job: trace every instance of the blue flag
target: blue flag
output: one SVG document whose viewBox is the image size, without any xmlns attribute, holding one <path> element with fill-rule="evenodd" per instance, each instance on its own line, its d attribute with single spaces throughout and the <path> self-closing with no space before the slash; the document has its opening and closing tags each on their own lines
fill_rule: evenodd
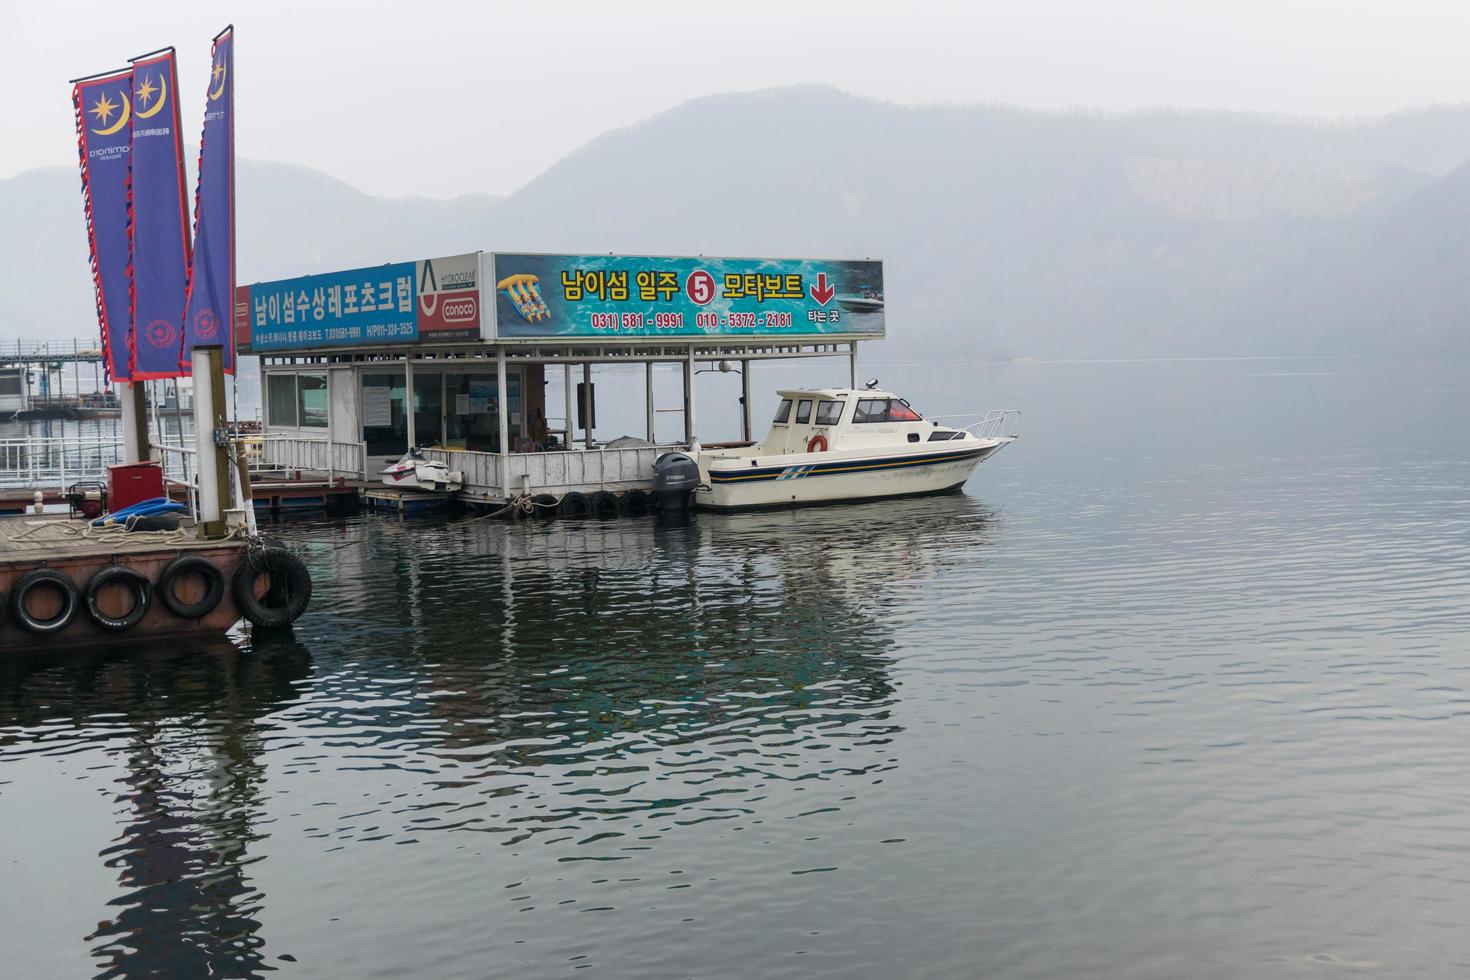
<svg viewBox="0 0 1470 980">
<path fill-rule="evenodd" d="M 130 295 L 128 190 L 131 131 L 132 71 L 126 70 L 76 82 L 73 92 L 87 230 L 105 368 L 110 379 L 117 381 L 130 381 L 132 325 Z"/>
<path fill-rule="evenodd" d="M 233 374 L 235 362 L 233 323 L 235 264 L 234 204 L 233 53 L 233 28 L 227 28 L 214 41 L 199 161 L 195 208 L 195 254 L 190 270 L 187 302 L 184 314 L 184 344 L 180 355 L 182 372 L 188 373 L 191 350 L 196 345 L 223 344 L 224 370 Z"/>
<path fill-rule="evenodd" d="M 161 54 L 136 61 L 133 68 L 131 170 L 134 354 L 131 375 L 139 381 L 179 376 L 178 354 L 188 278 L 190 243 L 188 208 L 185 187 L 174 52 L 170 49 Z"/>
</svg>

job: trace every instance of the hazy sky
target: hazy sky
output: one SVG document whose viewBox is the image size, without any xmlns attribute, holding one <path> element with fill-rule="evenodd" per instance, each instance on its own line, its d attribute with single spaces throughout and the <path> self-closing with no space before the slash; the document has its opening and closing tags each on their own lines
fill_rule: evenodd
<svg viewBox="0 0 1470 980">
<path fill-rule="evenodd" d="M 179 47 L 185 134 L 199 131 L 210 38 L 232 16 L 237 26 L 238 150 L 242 156 L 307 164 L 375 193 L 446 197 L 468 192 L 508 193 L 596 135 L 701 95 L 813 81 L 901 103 L 1000 102 L 1046 108 L 1080 105 L 1118 110 L 1163 104 L 1332 116 L 1378 114 L 1413 105 L 1470 101 L 1470 3 L 1454 0 L 1210 0 L 1027 0 L 961 3 L 782 0 L 479 3 L 381 2 L 80 2 L 7 4 L 0 25 L 0 86 L 7 108 L 0 177 L 41 165 L 76 165 L 68 78 L 123 65 L 127 58 L 170 43 Z M 770 152 L 736 141 L 727 152 Z"/>
</svg>

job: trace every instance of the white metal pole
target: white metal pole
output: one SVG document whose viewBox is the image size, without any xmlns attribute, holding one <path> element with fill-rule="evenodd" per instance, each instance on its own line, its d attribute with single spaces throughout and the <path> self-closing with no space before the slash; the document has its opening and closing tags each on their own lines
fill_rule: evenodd
<svg viewBox="0 0 1470 980">
<path fill-rule="evenodd" d="M 509 461 L 510 450 L 509 437 L 509 414 L 507 373 L 504 347 L 498 347 L 496 352 L 497 362 L 497 415 L 499 443 L 500 473 L 504 499 L 511 500 L 511 481 Z"/>
<path fill-rule="evenodd" d="M 143 462 L 143 450 L 140 437 L 140 425 L 138 417 L 138 404 L 133 392 L 134 382 L 120 382 L 118 391 L 123 435 L 124 462 L 129 463 Z M 146 419 L 142 424 L 146 427 Z"/>
<path fill-rule="evenodd" d="M 849 362 L 850 374 L 850 388 L 856 389 L 858 385 L 857 348 L 857 342 L 853 340 L 850 344 Z"/>
<path fill-rule="evenodd" d="M 694 383 L 695 377 L 695 349 L 692 343 L 688 349 L 687 359 L 685 363 L 684 381 L 685 385 L 685 399 L 686 443 L 691 445 L 697 438 L 697 422 Z"/>
<path fill-rule="evenodd" d="M 208 348 L 196 347 L 191 351 L 191 371 L 194 382 L 194 404 L 195 446 L 198 464 L 198 523 L 205 524 L 223 521 L 223 504 L 217 481 L 209 478 L 211 471 L 208 463 L 219 450 L 214 446 L 214 411 L 215 397 Z"/>
<path fill-rule="evenodd" d="M 574 443 L 574 413 L 575 409 L 572 382 L 572 373 L 571 366 L 568 362 L 564 367 L 565 433 L 565 444 L 563 448 L 570 450 Z"/>
<path fill-rule="evenodd" d="M 652 444 L 656 444 L 655 416 L 653 378 L 653 361 L 645 361 L 646 412 L 646 419 L 647 441 Z"/>
<path fill-rule="evenodd" d="M 742 441 L 750 441 L 752 437 L 752 430 L 750 396 L 750 361 L 747 359 L 740 362 L 742 390 L 741 402 L 742 406 Z"/>
<path fill-rule="evenodd" d="M 406 385 L 405 406 L 408 448 L 412 450 L 416 445 L 415 406 L 415 390 L 413 364 L 412 359 L 405 355 L 405 373 Z"/>
<path fill-rule="evenodd" d="M 582 368 L 583 382 L 582 408 L 584 431 L 584 448 L 589 451 L 592 447 L 594 422 L 593 417 L 593 400 L 591 380 L 591 362 L 583 362 Z"/>
</svg>

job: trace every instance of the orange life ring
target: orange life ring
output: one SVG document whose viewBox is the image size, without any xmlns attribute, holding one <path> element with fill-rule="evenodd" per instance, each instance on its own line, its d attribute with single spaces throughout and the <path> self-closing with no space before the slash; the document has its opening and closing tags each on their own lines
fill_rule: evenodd
<svg viewBox="0 0 1470 980">
<path fill-rule="evenodd" d="M 828 451 L 829 446 L 826 437 L 819 433 L 811 437 L 807 444 L 807 452 L 811 453 Z"/>
</svg>

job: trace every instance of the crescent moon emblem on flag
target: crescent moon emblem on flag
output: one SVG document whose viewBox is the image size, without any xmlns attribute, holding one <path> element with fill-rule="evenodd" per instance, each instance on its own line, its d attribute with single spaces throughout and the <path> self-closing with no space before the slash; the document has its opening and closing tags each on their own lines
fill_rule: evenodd
<svg viewBox="0 0 1470 980">
<path fill-rule="evenodd" d="M 159 96 L 152 106 L 145 110 L 141 110 L 136 113 L 137 118 L 142 119 L 150 118 L 158 113 L 167 100 L 166 78 L 160 76 L 159 81 L 160 85 Z"/>
<path fill-rule="evenodd" d="M 95 135 L 111 135 L 116 133 L 129 122 L 131 111 L 129 98 L 119 90 L 122 108 L 120 116 L 116 123 L 106 128 L 92 130 Z"/>
<path fill-rule="evenodd" d="M 218 100 L 223 93 L 227 74 L 224 64 L 221 62 L 216 64 L 214 73 L 218 78 L 217 87 L 208 93 L 208 96 L 211 101 Z"/>
</svg>

